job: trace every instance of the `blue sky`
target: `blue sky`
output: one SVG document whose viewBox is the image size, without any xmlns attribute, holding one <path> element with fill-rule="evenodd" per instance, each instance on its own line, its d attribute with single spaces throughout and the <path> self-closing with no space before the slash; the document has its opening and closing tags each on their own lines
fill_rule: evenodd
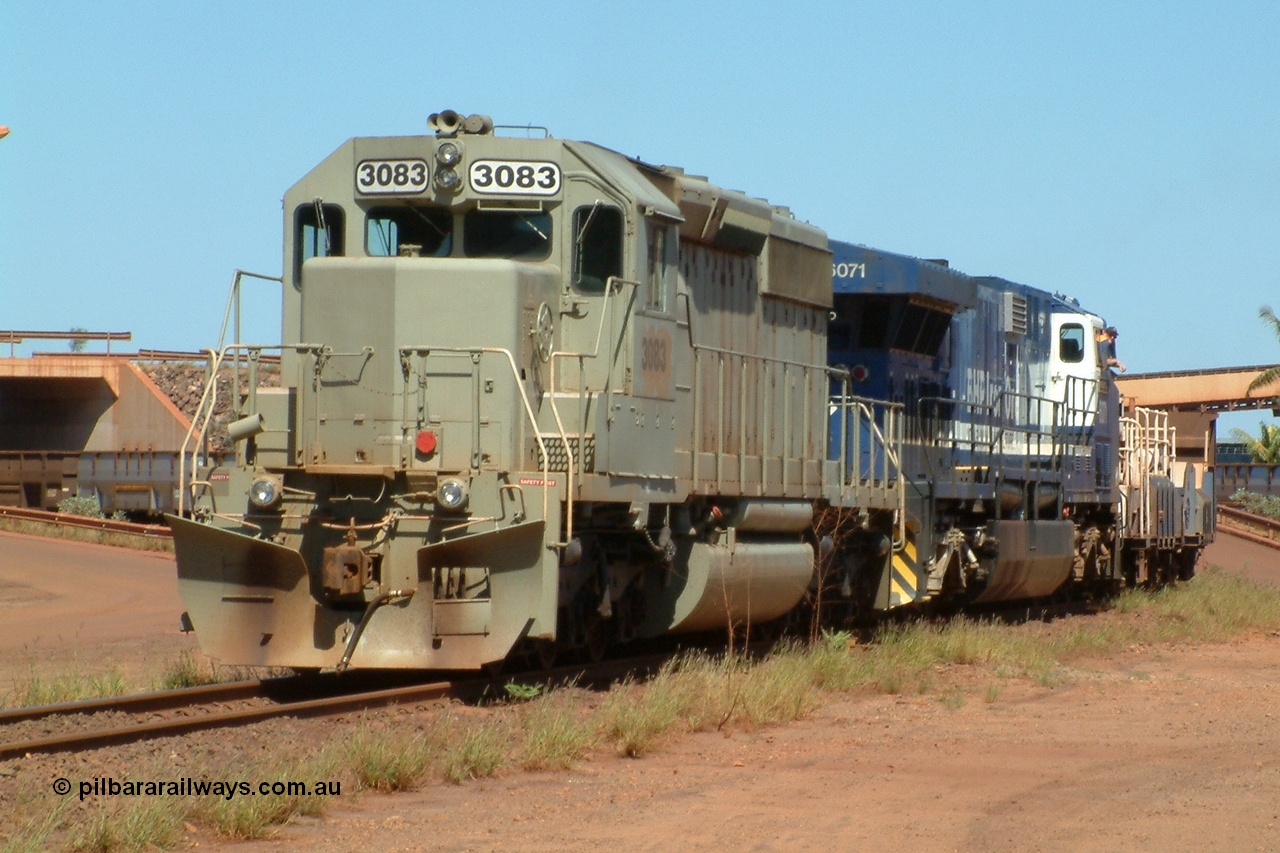
<svg viewBox="0 0 1280 853">
<path fill-rule="evenodd" d="M 280 273 L 280 199 L 286 188 L 349 136 L 424 133 L 427 114 L 444 108 L 491 114 L 500 124 L 542 124 L 558 137 L 587 139 L 650 161 L 673 164 L 782 205 L 840 239 L 950 261 L 966 273 L 996 274 L 1074 296 L 1121 329 L 1120 354 L 1132 372 L 1280 362 L 1280 341 L 1255 317 L 1259 305 L 1280 303 L 1280 2 L 705 3 L 473 2 L 72 3 L 0 2 L 0 122 L 13 130 L 0 144 L 0 328 L 131 330 L 136 347 L 190 350 L 214 344 L 233 269 Z M 273 342 L 279 337 L 275 290 L 254 284 L 246 338 Z"/>
</svg>

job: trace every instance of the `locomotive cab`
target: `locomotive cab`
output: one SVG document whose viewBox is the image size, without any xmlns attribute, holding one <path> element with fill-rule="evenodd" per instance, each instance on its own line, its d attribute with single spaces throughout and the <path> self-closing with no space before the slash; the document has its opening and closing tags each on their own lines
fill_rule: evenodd
<svg viewBox="0 0 1280 853">
<path fill-rule="evenodd" d="M 1106 369 L 1101 362 L 1101 353 L 1095 341 L 1097 333 L 1102 328 L 1100 319 L 1090 314 L 1056 311 L 1051 314 L 1051 345 L 1046 396 L 1069 407 L 1076 407 L 1089 411 L 1085 425 L 1091 425 L 1096 407 L 1096 390 L 1099 382 L 1107 380 Z"/>
</svg>

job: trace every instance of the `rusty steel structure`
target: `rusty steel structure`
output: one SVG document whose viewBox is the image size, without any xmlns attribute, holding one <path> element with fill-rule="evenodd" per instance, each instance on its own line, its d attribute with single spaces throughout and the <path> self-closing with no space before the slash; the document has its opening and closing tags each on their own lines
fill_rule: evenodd
<svg viewBox="0 0 1280 853">
<path fill-rule="evenodd" d="M 153 517 L 176 508 L 179 453 L 191 419 L 151 377 L 145 364 L 166 359 L 168 354 L 146 353 L 76 353 L 42 354 L 20 358 L 0 358 L 0 506 L 53 510 L 68 497 L 88 498 L 107 514 L 117 511 Z M 129 333 L 6 332 L 14 341 L 23 337 L 128 340 Z M 207 362 L 208 355 L 177 354 L 182 361 Z M 197 384 L 203 384 L 207 367 L 196 368 Z"/>
<path fill-rule="evenodd" d="M 107 725 L 91 724 L 49 734 L 43 731 L 0 742 L 0 761 L 31 754 L 81 751 L 116 744 L 182 735 L 197 731 L 247 725 L 274 718 L 329 716 L 394 705 L 431 700 L 457 694 L 470 695 L 476 691 L 475 685 L 456 686 L 446 682 L 392 687 L 356 692 L 337 685 L 322 686 L 302 678 L 282 678 L 228 683 L 126 696 L 0 711 L 0 725 L 12 738 L 18 725 L 28 721 L 104 713 Z M 250 699 L 271 701 L 227 708 L 227 704 Z M 136 716 L 135 720 L 120 721 L 120 715 Z"/>
<path fill-rule="evenodd" d="M 107 518 L 101 518 L 0 505 L 0 518 L 4 518 L 60 527 L 72 527 L 150 539 L 166 540 L 172 538 L 168 526 L 152 524 L 141 524 Z"/>
<path fill-rule="evenodd" d="M 1277 476 L 1277 466 L 1243 462 L 1223 462 L 1217 459 L 1217 419 L 1222 413 L 1251 410 L 1269 410 L 1276 415 L 1280 389 L 1274 386 L 1250 390 L 1250 385 L 1269 365 L 1157 372 L 1126 375 L 1117 379 L 1124 405 L 1130 410 L 1141 407 L 1166 411 L 1176 430 L 1176 457 L 1184 461 L 1202 461 L 1215 467 L 1214 487 L 1218 501 L 1224 500 L 1239 489 L 1268 494 L 1280 493 L 1280 480 Z"/>
<path fill-rule="evenodd" d="M 9 344 L 12 358 L 14 346 L 27 340 L 65 340 L 74 342 L 105 341 L 108 354 L 110 353 L 112 341 L 132 341 L 132 332 L 95 332 L 83 330 L 60 331 L 20 330 L 0 330 L 0 344 Z"/>
<path fill-rule="evenodd" d="M 1275 409 L 1280 388 L 1262 388 L 1250 391 L 1249 386 L 1268 366 L 1264 365 L 1130 374 L 1116 378 L 1126 405 L 1182 412 L 1223 412 L 1256 409 Z"/>
<path fill-rule="evenodd" d="M 1257 515 L 1229 506 L 1218 507 L 1220 529 L 1240 537 L 1274 548 L 1280 548 L 1280 522 L 1275 519 Z"/>
</svg>

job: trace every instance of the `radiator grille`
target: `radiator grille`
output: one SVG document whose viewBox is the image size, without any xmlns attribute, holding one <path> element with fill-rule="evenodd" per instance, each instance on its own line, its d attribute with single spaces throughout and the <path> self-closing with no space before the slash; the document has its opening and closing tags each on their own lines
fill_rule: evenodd
<svg viewBox="0 0 1280 853">
<path fill-rule="evenodd" d="M 1110 488 L 1112 484 L 1112 476 L 1111 472 L 1112 462 L 1111 446 L 1106 443 L 1100 443 L 1095 446 L 1096 465 L 1095 470 L 1096 483 L 1099 488 Z"/>
<path fill-rule="evenodd" d="M 564 441 L 558 436 L 543 435 L 542 439 L 547 449 L 549 460 L 547 467 L 549 471 L 565 472 L 569 470 L 569 455 L 566 451 Z M 577 436 L 569 436 L 569 446 L 577 459 L 581 446 L 584 456 L 581 460 L 581 470 L 585 473 L 595 472 L 595 439 L 592 434 L 583 439 Z M 539 448 L 538 457 L 538 466 L 542 468 L 543 462 L 541 450 Z"/>
<path fill-rule="evenodd" d="M 1004 292 L 1004 328 L 1007 333 L 1019 335 L 1026 335 L 1028 331 L 1028 302 L 1024 295 L 1011 292 Z"/>
</svg>

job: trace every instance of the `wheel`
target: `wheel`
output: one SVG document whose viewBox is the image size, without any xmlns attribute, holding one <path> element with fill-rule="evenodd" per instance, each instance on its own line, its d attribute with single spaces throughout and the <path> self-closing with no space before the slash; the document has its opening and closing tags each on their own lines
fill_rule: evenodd
<svg viewBox="0 0 1280 853">
<path fill-rule="evenodd" d="M 539 639 L 534 641 L 533 656 L 536 663 L 542 670 L 547 671 L 554 668 L 558 658 L 558 644 L 552 640 Z"/>
<path fill-rule="evenodd" d="M 1177 565 L 1178 580 L 1183 581 L 1191 581 L 1195 576 L 1195 569 L 1197 560 L 1199 555 L 1196 549 L 1192 548 L 1187 548 L 1177 554 L 1175 558 Z"/>
<path fill-rule="evenodd" d="M 584 631 L 585 649 L 588 660 L 593 663 L 599 663 L 607 656 L 609 645 L 609 631 L 610 625 L 600 616 L 593 614 L 588 620 Z"/>
</svg>

